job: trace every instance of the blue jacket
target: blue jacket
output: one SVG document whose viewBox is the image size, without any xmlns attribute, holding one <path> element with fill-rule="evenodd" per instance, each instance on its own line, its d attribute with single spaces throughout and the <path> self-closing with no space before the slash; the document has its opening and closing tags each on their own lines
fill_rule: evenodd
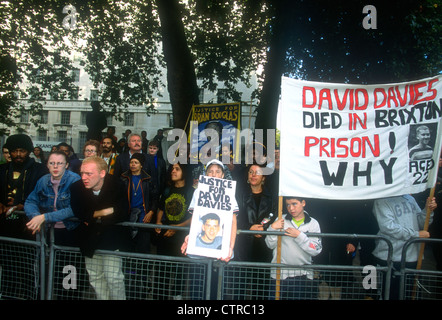
<svg viewBox="0 0 442 320">
<path fill-rule="evenodd" d="M 74 230 L 80 222 L 68 220 L 74 216 L 70 203 L 71 198 L 70 189 L 71 184 L 81 179 L 80 176 L 72 171 L 66 170 L 62 177 L 59 187 L 56 205 L 56 210 L 54 210 L 54 201 L 55 195 L 51 181 L 51 175 L 47 174 L 39 179 L 34 189 L 27 198 L 24 205 L 24 209 L 27 216 L 30 219 L 40 214 L 45 214 L 45 222 L 52 223 L 62 221 L 68 230 Z"/>
</svg>

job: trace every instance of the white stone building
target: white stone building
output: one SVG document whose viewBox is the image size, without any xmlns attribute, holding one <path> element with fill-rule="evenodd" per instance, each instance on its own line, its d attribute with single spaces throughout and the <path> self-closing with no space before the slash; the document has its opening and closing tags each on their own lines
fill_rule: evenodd
<svg viewBox="0 0 442 320">
<path fill-rule="evenodd" d="M 43 102 L 43 113 L 39 121 L 41 128 L 37 127 L 29 121 L 29 114 L 23 113 L 17 120 L 20 129 L 11 128 L 9 134 L 13 134 L 21 130 L 32 138 L 34 145 L 42 146 L 44 151 L 49 151 L 52 145 L 62 142 L 66 142 L 72 146 L 77 154 L 80 154 L 86 139 L 87 128 L 85 120 L 87 112 L 92 110 L 90 104 L 91 100 L 97 100 L 97 92 L 85 71 L 79 67 L 73 71 L 76 76 L 76 82 L 78 86 L 78 96 L 76 100 L 55 101 L 48 98 Z M 124 121 L 117 121 L 114 117 L 108 116 L 108 126 L 114 126 L 116 130 L 115 136 L 120 139 L 128 128 L 134 133 L 140 134 L 142 130 L 146 130 L 148 140 L 152 139 L 156 134 L 158 129 L 164 129 L 165 133 L 173 126 L 173 117 L 167 89 L 163 88 L 155 104 L 155 113 L 148 116 L 144 107 L 130 107 L 124 115 Z M 242 128 L 253 128 L 255 115 L 256 101 L 251 101 L 251 94 L 258 84 L 254 76 L 254 84 L 250 89 L 243 85 L 238 86 L 239 91 L 242 92 Z M 224 99 L 222 83 L 220 83 L 217 92 L 210 92 L 206 90 L 201 90 L 200 97 L 201 104 L 231 102 Z M 2 146 L 7 137 L 2 137 L 0 142 Z M 164 71 L 164 79 L 162 83 L 166 83 Z"/>
</svg>

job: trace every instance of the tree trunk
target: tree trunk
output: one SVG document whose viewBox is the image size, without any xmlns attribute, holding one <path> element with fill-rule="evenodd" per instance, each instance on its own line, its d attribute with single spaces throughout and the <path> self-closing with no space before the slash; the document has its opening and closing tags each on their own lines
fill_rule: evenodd
<svg viewBox="0 0 442 320">
<path fill-rule="evenodd" d="M 156 2 L 158 9 L 161 26 L 163 49 L 167 70 L 167 85 L 173 112 L 174 127 L 184 129 L 193 104 L 198 104 L 198 90 L 194 65 L 190 50 L 187 43 L 181 16 L 181 9 L 177 0 L 157 0 Z"/>
<path fill-rule="evenodd" d="M 270 47 L 267 62 L 265 66 L 265 76 L 261 93 L 260 100 L 257 110 L 257 116 L 255 124 L 255 129 L 276 129 L 277 112 L 280 94 L 281 78 L 283 73 L 286 55 L 289 44 L 288 35 L 292 30 L 288 29 L 291 27 L 290 20 L 294 18 L 292 12 L 293 5 L 287 1 L 277 1 L 272 1 L 275 12 L 274 22 L 272 25 L 272 30 L 270 42 Z"/>
</svg>

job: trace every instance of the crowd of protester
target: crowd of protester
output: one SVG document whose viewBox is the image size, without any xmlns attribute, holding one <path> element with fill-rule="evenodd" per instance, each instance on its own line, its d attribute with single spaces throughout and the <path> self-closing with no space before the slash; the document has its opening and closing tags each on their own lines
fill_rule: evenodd
<svg viewBox="0 0 442 320">
<path fill-rule="evenodd" d="M 385 263 L 385 248 L 375 240 L 330 238 L 312 237 L 308 233 L 380 234 L 392 240 L 394 247 L 394 263 L 400 262 L 400 254 L 403 244 L 412 237 L 431 237 L 430 233 L 422 230 L 422 220 L 427 206 L 436 213 L 432 216 L 431 233 L 440 238 L 440 180 L 436 188 L 435 198 L 427 199 L 426 193 L 413 197 L 409 195 L 369 201 L 338 201 L 285 197 L 283 203 L 283 217 L 278 219 L 279 148 L 274 155 L 259 154 L 260 160 L 248 165 L 235 163 L 230 152 L 230 163 L 213 162 L 209 165 L 182 163 L 166 165 L 162 148 L 162 130 L 149 142 L 145 132 L 138 134 L 127 130 L 123 138 L 117 141 L 114 128 L 110 128 L 99 140 L 88 140 L 83 147 L 82 155 L 77 155 L 68 143 L 59 143 L 47 156 L 39 147 L 34 147 L 31 138 L 23 133 L 9 136 L 3 148 L 3 162 L 0 166 L 0 235 L 32 240 L 45 224 L 54 224 L 55 243 L 80 247 L 85 259 L 90 281 L 100 299 L 125 299 L 120 257 L 96 255 L 95 250 L 100 249 L 182 256 L 187 233 L 178 229 L 156 228 L 131 228 L 128 232 L 114 226 L 119 222 L 152 223 L 157 225 L 188 227 L 191 223 L 191 203 L 198 178 L 200 174 L 235 180 L 238 209 L 235 213 L 235 236 L 236 230 L 266 231 L 285 230 L 281 249 L 282 263 L 298 265 L 319 264 L 352 264 L 357 253 L 362 265 L 381 265 Z M 232 254 L 224 261 L 276 262 L 276 236 L 239 233 L 232 241 Z M 305 282 L 314 279 L 310 271 L 295 272 L 282 270 L 282 285 L 288 288 L 304 288 Z M 438 271 L 442 269 L 440 247 L 434 246 Z M 265 165 L 274 168 L 272 175 L 263 175 L 262 170 Z M 414 267 L 417 257 L 415 246 L 409 262 Z M 400 218 L 395 211 L 399 206 L 403 212 Z M 103 265 L 115 266 L 111 271 L 106 271 Z M 20 215 L 15 212 L 25 211 L 26 215 Z M 333 287 L 332 280 L 324 279 Z M 213 173 L 216 166 L 220 174 Z"/>
</svg>

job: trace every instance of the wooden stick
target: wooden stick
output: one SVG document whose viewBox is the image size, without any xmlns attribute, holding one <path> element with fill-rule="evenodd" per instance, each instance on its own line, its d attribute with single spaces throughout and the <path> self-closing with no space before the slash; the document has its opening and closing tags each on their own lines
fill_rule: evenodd
<svg viewBox="0 0 442 320">
<path fill-rule="evenodd" d="M 425 242 L 421 243 L 419 255 L 418 259 L 417 268 L 415 269 L 420 269 L 422 265 L 423 256 L 425 247 Z M 423 231 L 428 231 L 431 214 L 432 210 L 427 205 L 426 212 L 426 217 Z M 429 199 L 431 200 L 434 196 L 435 191 L 435 187 L 433 187 L 430 191 Z"/>
<path fill-rule="evenodd" d="M 281 271 L 279 267 L 276 270 L 276 290 L 275 299 L 279 301 L 280 295 L 280 281 Z M 282 236 L 278 236 L 277 247 L 277 263 L 280 264 L 281 262 L 281 246 Z M 282 213 L 283 197 L 279 195 L 278 215 L 278 219 L 282 219 Z"/>
<path fill-rule="evenodd" d="M 422 266 L 422 262 L 425 248 L 425 242 L 422 242 L 420 246 L 419 254 L 416 269 L 420 270 Z M 428 231 L 431 214 L 432 210 L 430 209 L 428 205 L 426 207 L 426 217 L 423 230 Z M 416 299 L 415 298 L 417 287 L 418 279 L 418 275 L 416 275 L 414 281 L 412 295 L 412 300 Z M 435 187 L 433 187 L 430 191 L 429 199 L 431 200 L 434 196 L 435 191 Z"/>
</svg>

